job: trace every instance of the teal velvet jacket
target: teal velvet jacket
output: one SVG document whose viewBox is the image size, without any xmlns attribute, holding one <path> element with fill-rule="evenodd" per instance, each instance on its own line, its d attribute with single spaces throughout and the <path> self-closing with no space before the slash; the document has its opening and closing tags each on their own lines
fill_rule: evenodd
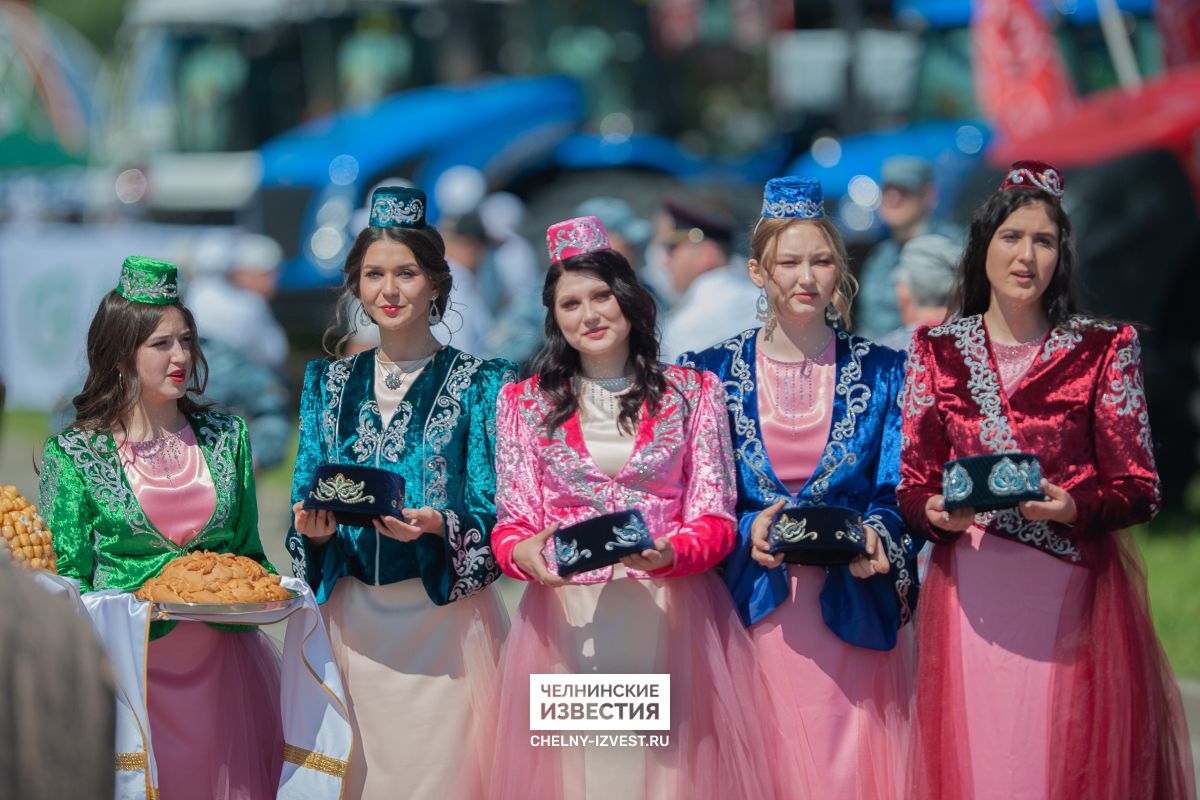
<svg viewBox="0 0 1200 800">
<path fill-rule="evenodd" d="M 316 466 L 323 463 L 367 465 L 399 473 L 405 480 L 405 508 L 430 507 L 441 511 L 446 535 L 425 534 L 413 542 L 402 542 L 380 535 L 374 528 L 340 525 L 329 543 L 316 547 L 294 529 L 294 521 L 286 539 L 294 574 L 310 583 L 320 603 L 328 599 L 337 580 L 348 576 L 376 586 L 419 577 L 432 603 L 442 605 L 480 590 L 500 574 L 489 541 L 496 518 L 494 497 L 496 484 L 493 460 L 497 394 L 502 385 L 515 379 L 515 367 L 504 359 L 484 360 L 447 346 L 438 352 L 412 385 L 387 426 L 383 426 L 374 392 L 375 350 L 333 361 L 313 361 L 307 365 L 301 402 L 299 446 L 292 488 L 292 504 L 306 498 Z"/>
</svg>

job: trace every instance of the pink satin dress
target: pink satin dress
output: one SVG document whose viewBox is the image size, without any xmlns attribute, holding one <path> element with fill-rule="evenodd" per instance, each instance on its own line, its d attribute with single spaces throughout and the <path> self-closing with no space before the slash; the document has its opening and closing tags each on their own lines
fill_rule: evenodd
<svg viewBox="0 0 1200 800">
<path fill-rule="evenodd" d="M 267 800 L 275 797 L 282 764 L 283 740 L 280 707 L 279 658 L 265 634 L 258 630 L 221 631 L 201 622 L 180 622 L 166 635 L 149 643 L 147 661 L 147 700 L 160 795 L 165 800 Z M 182 548 L 203 528 L 215 509 L 216 494 L 208 466 L 190 425 L 176 435 L 182 444 L 156 458 L 153 447 L 145 455 L 139 445 L 118 440 L 125 476 L 151 522 L 168 540 Z"/>
</svg>

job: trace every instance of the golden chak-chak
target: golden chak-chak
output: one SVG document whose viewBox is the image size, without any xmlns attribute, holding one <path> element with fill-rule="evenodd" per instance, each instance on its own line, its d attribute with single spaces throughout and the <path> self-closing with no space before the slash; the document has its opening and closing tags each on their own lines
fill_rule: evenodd
<svg viewBox="0 0 1200 800">
<path fill-rule="evenodd" d="M 270 574 L 258 563 L 249 558 L 226 553 L 201 551 L 187 554 L 169 562 L 159 576 L 147 580 L 135 594 L 138 599 L 156 602 L 227 603 L 263 602 L 291 598 L 291 593 L 281 585 L 279 576 Z"/>
<path fill-rule="evenodd" d="M 28 502 L 13 485 L 0 485 L 0 549 L 17 565 L 27 568 L 44 570 L 53 573 L 57 572 L 57 557 L 52 545 L 52 537 L 36 507 Z"/>
</svg>

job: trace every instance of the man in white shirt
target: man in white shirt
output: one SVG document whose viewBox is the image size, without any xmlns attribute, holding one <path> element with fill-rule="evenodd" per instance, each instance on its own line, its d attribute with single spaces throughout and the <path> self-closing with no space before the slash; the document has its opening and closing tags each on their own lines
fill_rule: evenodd
<svg viewBox="0 0 1200 800">
<path fill-rule="evenodd" d="M 759 324 L 756 315 L 757 290 L 749 279 L 744 257 L 734 257 L 732 249 L 736 222 L 730 212 L 717 199 L 700 196 L 686 200 L 668 199 L 663 203 L 674 225 L 665 242 L 668 251 L 666 267 L 680 298 L 663 318 L 661 356 L 664 361 L 672 361 L 683 351 L 702 349 Z"/>
</svg>

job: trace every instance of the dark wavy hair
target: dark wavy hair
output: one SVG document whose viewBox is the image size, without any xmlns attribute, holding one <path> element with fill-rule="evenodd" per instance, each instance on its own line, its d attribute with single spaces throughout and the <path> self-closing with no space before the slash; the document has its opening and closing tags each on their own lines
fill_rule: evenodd
<svg viewBox="0 0 1200 800">
<path fill-rule="evenodd" d="M 449 265 L 445 257 L 445 244 L 439 232 L 432 225 L 423 228 L 385 227 L 368 227 L 360 232 L 347 255 L 343 270 L 344 277 L 336 305 L 335 320 L 322 335 L 322 346 L 329 355 L 339 357 L 344 353 L 346 345 L 358 330 L 358 323 L 352 310 L 358 298 L 362 263 L 369 245 L 384 239 L 405 245 L 413 252 L 418 264 L 438 293 L 434 303 L 441 315 L 445 313 L 452 285 L 452 278 Z M 330 348 L 329 341 L 339 331 L 346 331 Z"/>
<path fill-rule="evenodd" d="M 1054 273 L 1041 298 L 1042 305 L 1052 325 L 1061 325 L 1078 310 L 1078 295 L 1076 286 L 1077 256 L 1071 238 L 1071 221 L 1055 197 L 1043 191 L 1012 187 L 997 192 L 976 211 L 971 221 L 968 239 L 949 304 L 947 319 L 985 313 L 989 306 L 991 290 L 986 271 L 987 250 L 997 230 L 1011 214 L 1028 205 L 1040 202 L 1059 230 L 1058 259 Z"/>
<path fill-rule="evenodd" d="M 572 380 L 582 371 L 579 354 L 567 341 L 557 323 L 554 311 L 557 283 L 564 272 L 592 272 L 610 287 L 623 314 L 630 323 L 629 346 L 633 375 L 631 389 L 622 395 L 618 423 L 622 431 L 633 435 L 644 402 L 650 415 L 656 413 L 660 401 L 667 389 L 667 380 L 658 358 L 659 345 L 656 333 L 656 305 L 651 295 L 640 283 L 626 258 L 613 249 L 581 254 L 552 264 L 545 279 L 542 301 L 547 310 L 545 321 L 545 343 L 532 362 L 531 371 L 539 376 L 539 388 L 550 402 L 551 408 L 544 421 L 547 434 L 553 434 L 578 408 Z"/>
<path fill-rule="evenodd" d="M 190 396 L 203 394 L 208 376 L 208 365 L 201 348 L 195 321 L 191 312 L 183 305 L 158 305 L 129 301 L 113 290 L 103 297 L 89 327 L 87 338 L 88 373 L 82 391 L 72 399 L 76 417 L 71 427 L 87 430 L 112 430 L 125 423 L 140 397 L 141 391 L 136 368 L 136 351 L 154 332 L 170 308 L 180 310 L 191 337 L 192 368 L 186 395 L 177 400 L 178 409 L 185 414 L 201 412 L 210 406 Z"/>
</svg>

